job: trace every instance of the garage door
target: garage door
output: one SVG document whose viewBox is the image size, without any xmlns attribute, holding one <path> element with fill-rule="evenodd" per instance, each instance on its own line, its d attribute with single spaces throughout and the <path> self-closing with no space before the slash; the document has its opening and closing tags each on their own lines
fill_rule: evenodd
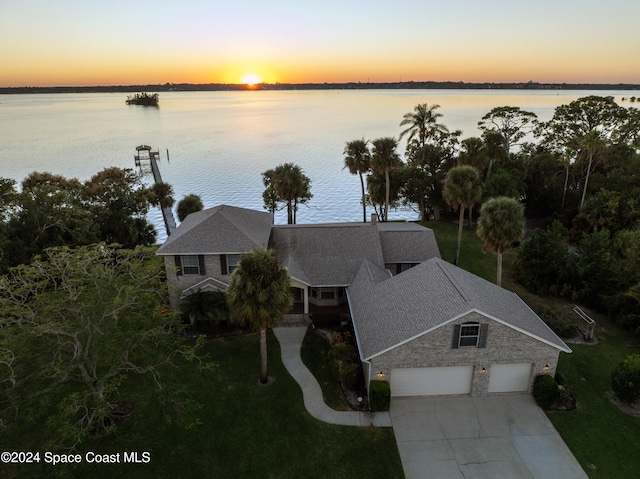
<svg viewBox="0 0 640 479">
<path fill-rule="evenodd" d="M 473 366 L 462 366 L 460 367 L 407 368 L 405 369 L 393 369 L 391 372 L 390 383 L 392 396 L 420 396 L 443 395 L 469 394 L 471 390 Z"/>
<path fill-rule="evenodd" d="M 488 393 L 509 392 L 523 392 L 528 390 L 532 365 L 531 363 L 520 363 L 516 364 L 495 364 L 491 366 Z"/>
</svg>

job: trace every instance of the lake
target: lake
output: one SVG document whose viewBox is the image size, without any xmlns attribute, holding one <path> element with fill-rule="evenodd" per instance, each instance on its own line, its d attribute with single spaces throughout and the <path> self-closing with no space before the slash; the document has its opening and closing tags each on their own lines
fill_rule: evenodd
<svg viewBox="0 0 640 479">
<path fill-rule="evenodd" d="M 126 106 L 126 93 L 0 95 L 0 176 L 20 181 L 32 171 L 47 171 L 84 180 L 106 167 L 134 168 L 135 147 L 144 143 L 161 152 L 160 168 L 164 181 L 173 185 L 176 201 L 191 193 L 201 196 L 206 207 L 224 204 L 263 210 L 261 172 L 285 162 L 297 163 L 310 178 L 313 197 L 307 206 L 300 206 L 298 223 L 359 221 L 362 216 L 359 179 L 343 169 L 343 150 L 346 141 L 399 135 L 401 117 L 419 103 L 440 104 L 441 121 L 452 130 L 463 130 L 462 138 L 480 135 L 476 122 L 494 107 L 510 105 L 534 112 L 543 121 L 550 119 L 556 107 L 587 95 L 614 96 L 617 100 L 637 93 L 625 91 L 489 90 L 327 90 L 309 91 L 172 92 L 160 94 L 160 108 Z M 155 209 L 148 215 L 158 231 L 158 241 L 166 239 L 160 212 Z M 389 213 L 392 219 L 415 219 L 418 215 L 409 209 Z M 277 212 L 275 223 L 286 223 L 286 212 Z M 403 140 L 398 151 L 403 154 L 405 144 Z"/>
</svg>

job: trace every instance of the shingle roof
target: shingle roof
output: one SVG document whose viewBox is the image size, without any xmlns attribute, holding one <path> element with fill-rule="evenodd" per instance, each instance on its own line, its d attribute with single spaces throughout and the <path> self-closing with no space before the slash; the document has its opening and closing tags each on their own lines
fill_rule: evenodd
<svg viewBox="0 0 640 479">
<path fill-rule="evenodd" d="M 434 257 L 440 257 L 440 253 L 432 230 L 411 222 L 388 222 L 384 223 L 377 223 L 385 263 L 416 263 L 425 261 Z"/>
<path fill-rule="evenodd" d="M 363 263 L 348 290 L 353 319 L 362 357 L 368 359 L 421 335 L 471 311 L 476 311 L 565 352 L 571 351 L 558 336 L 515 294 L 438 258 L 434 258 L 386 280 L 379 273 L 374 276 L 375 265 Z"/>
<path fill-rule="evenodd" d="M 299 225 L 274 225 L 272 231 L 271 247 L 277 252 L 278 260 L 288 268 L 292 277 L 312 286 L 346 285 L 350 284 L 363 259 L 370 261 L 380 267 L 384 266 L 380 238 L 374 225 L 362 223 L 335 223 L 333 224 Z"/>
<path fill-rule="evenodd" d="M 165 243 L 158 249 L 157 254 L 162 255 L 185 254 L 211 254 L 248 252 L 254 248 L 267 248 L 272 224 L 272 215 L 268 213 L 225 205 L 221 205 L 216 207 L 190 214 L 169 237 Z"/>
</svg>

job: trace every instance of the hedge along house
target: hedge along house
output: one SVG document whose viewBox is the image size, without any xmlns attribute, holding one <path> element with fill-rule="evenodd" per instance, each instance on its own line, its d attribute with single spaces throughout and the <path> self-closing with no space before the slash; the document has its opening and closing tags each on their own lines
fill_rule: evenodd
<svg viewBox="0 0 640 479">
<path fill-rule="evenodd" d="M 373 379 L 390 381 L 392 396 L 456 395 L 484 396 L 492 393 L 531 392 L 534 377 L 539 374 L 554 374 L 560 352 L 572 352 L 566 345 L 517 295 L 438 258 L 433 258 L 395 277 L 371 263 L 364 261 L 348 290 L 349 302 L 360 355 L 367 383 Z"/>
</svg>

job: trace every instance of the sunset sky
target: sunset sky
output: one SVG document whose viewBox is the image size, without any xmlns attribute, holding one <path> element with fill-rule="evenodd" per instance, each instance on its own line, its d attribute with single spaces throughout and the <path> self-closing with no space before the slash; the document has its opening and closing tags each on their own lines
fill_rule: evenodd
<svg viewBox="0 0 640 479">
<path fill-rule="evenodd" d="M 177 0 L 0 0 L 0 86 L 113 85 L 180 83 L 237 83 L 252 81 L 291 83 L 417 81 L 513 82 L 547 82 L 640 83 L 640 0 L 538 0 L 532 3 L 518 0 L 412 0 L 398 1 L 366 0 Z"/>
</svg>

